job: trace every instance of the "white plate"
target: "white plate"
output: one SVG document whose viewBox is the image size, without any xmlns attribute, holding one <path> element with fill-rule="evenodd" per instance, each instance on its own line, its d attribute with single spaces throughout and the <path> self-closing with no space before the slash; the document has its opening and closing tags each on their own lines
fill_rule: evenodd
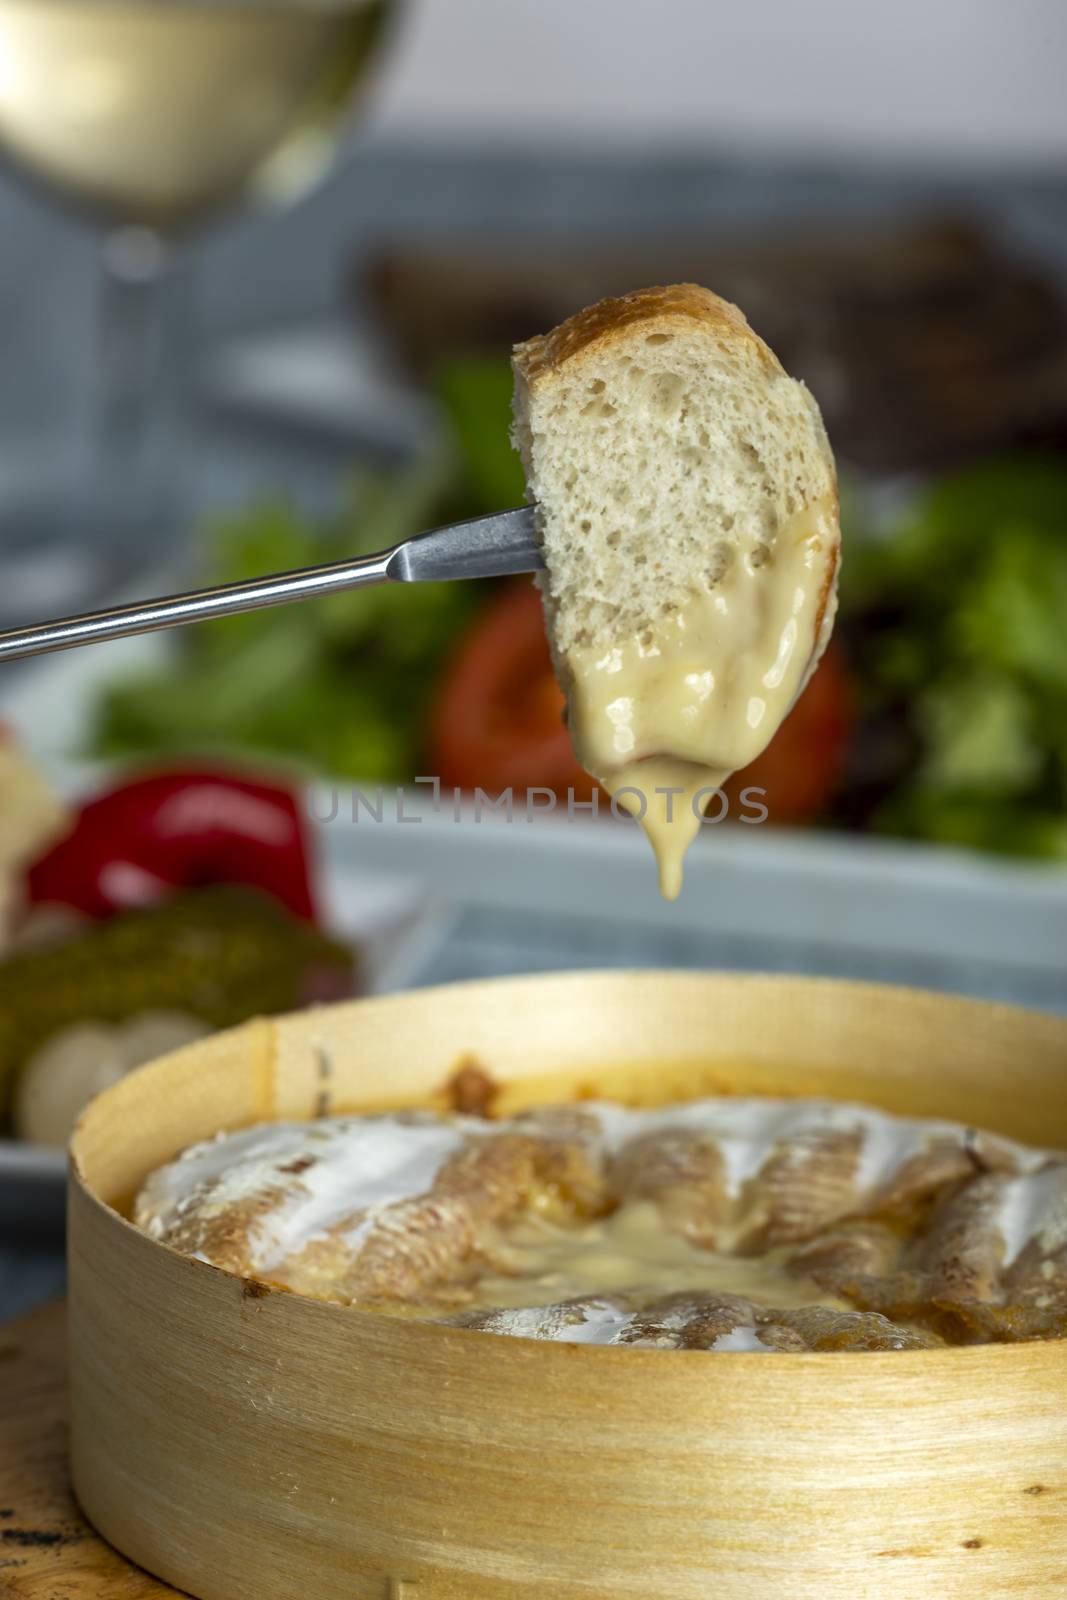
<svg viewBox="0 0 1067 1600">
<path fill-rule="evenodd" d="M 887 982 L 905 967 L 935 986 L 953 988 L 952 973 L 981 968 L 1001 976 L 997 996 L 1028 1000 L 1030 989 L 1049 996 L 1048 1005 L 1067 1008 L 1067 869 L 885 839 L 740 824 L 704 826 L 687 859 L 683 892 L 673 905 L 659 898 L 651 851 L 634 822 L 552 816 L 507 820 L 466 807 L 456 821 L 447 807 L 434 811 L 428 792 L 387 796 L 378 822 L 361 805 L 352 821 L 353 785 L 321 785 L 310 797 L 326 878 L 374 870 L 426 887 L 446 902 L 496 915 L 593 923 L 646 931 L 650 946 L 716 939 L 766 957 L 767 969 L 782 970 L 791 951 L 798 971 L 813 970 L 813 952 L 823 952 L 827 972 L 861 959 Z"/>
<path fill-rule="evenodd" d="M 346 918 L 342 900 L 374 892 L 385 904 L 426 890 L 454 904 L 561 917 L 599 916 L 673 933 L 716 934 L 778 946 L 817 946 L 942 966 L 975 962 L 1052 982 L 1061 978 L 1067 941 L 1067 869 L 885 839 L 740 825 L 703 828 L 686 864 L 686 885 L 679 901 L 669 906 L 658 897 L 650 852 L 634 823 L 543 816 L 510 822 L 465 808 L 456 822 L 448 805 L 435 812 L 427 789 L 386 794 L 380 824 L 363 807 L 351 821 L 357 783 L 319 784 L 310 801 L 313 817 L 327 819 L 317 825 L 326 888 L 336 884 L 339 917 Z M 103 685 L 159 662 L 170 645 L 165 635 L 155 635 L 43 658 L 5 687 L 0 713 L 67 793 L 83 792 L 103 771 L 76 755 Z"/>
<path fill-rule="evenodd" d="M 671 906 L 659 899 L 650 850 L 634 823 L 541 816 L 532 821 L 432 810 L 427 790 L 387 794 L 380 821 L 352 819 L 353 783 L 320 784 L 310 798 L 316 822 L 320 887 L 331 927 L 370 939 L 372 991 L 468 976 L 570 966 L 619 965 L 707 966 L 821 973 L 919 984 L 1067 1011 L 1067 870 L 888 840 L 738 825 L 704 828 L 688 858 L 684 894 Z M 6 684 L 1 712 L 67 793 L 83 792 L 105 774 L 75 754 L 102 684 L 159 660 L 168 642 L 158 635 L 48 658 Z M 6 1191 L 21 1205 L 34 1186 L 58 1194 L 63 1157 L 0 1143 L 0 1222 Z"/>
</svg>

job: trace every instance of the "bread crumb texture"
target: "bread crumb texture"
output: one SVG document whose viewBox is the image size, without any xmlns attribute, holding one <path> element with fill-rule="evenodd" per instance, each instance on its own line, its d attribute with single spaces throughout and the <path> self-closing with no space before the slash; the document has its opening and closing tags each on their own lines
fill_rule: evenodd
<svg viewBox="0 0 1067 1600">
<path fill-rule="evenodd" d="M 790 517 L 835 491 L 834 466 L 818 409 L 803 383 L 789 377 L 737 308 L 696 284 L 647 289 L 600 303 L 515 349 L 515 444 L 522 454 L 530 493 L 537 506 L 547 571 L 541 580 L 556 657 L 637 634 L 674 612 L 697 590 L 713 591 L 736 561 L 747 559 L 757 567 L 771 558 L 778 533 Z"/>
</svg>

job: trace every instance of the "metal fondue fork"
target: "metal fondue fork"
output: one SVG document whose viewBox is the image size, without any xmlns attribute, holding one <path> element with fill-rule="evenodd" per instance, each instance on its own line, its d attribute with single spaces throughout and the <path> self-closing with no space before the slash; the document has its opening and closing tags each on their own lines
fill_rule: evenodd
<svg viewBox="0 0 1067 1600">
<path fill-rule="evenodd" d="M 375 554 L 173 595 L 0 632 L 0 661 L 17 659 L 284 604 L 306 598 L 390 582 L 429 582 L 490 577 L 540 570 L 544 564 L 534 536 L 534 508 L 529 506 L 445 526 L 411 538 L 388 550 Z"/>
</svg>

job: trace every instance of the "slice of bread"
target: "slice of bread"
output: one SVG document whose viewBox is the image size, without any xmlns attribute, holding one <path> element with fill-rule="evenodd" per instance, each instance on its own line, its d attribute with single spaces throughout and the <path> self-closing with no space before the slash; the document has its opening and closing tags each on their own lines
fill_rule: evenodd
<svg viewBox="0 0 1067 1600">
<path fill-rule="evenodd" d="M 578 757 L 646 827 L 660 861 L 662 892 L 673 898 L 681 885 L 681 859 L 712 796 L 731 771 L 746 766 L 768 743 L 813 669 L 832 627 L 839 542 L 835 465 L 817 407 L 803 384 L 790 378 L 738 309 L 695 284 L 649 289 L 601 302 L 515 349 L 515 442 L 522 455 L 547 568 L 541 581 L 550 644 Z"/>
<path fill-rule="evenodd" d="M 804 384 L 789 377 L 737 308 L 700 286 L 687 284 L 643 290 L 598 303 L 515 349 L 515 443 L 522 456 L 530 495 L 537 507 L 548 574 L 541 581 L 551 642 L 565 680 L 568 653 L 575 648 L 600 647 L 670 614 L 694 588 L 713 588 L 738 557 L 764 561 L 785 521 L 814 503 L 836 497 L 835 466 L 817 406 Z M 837 548 L 826 550 L 826 599 L 819 627 L 819 649 L 824 644 L 837 558 Z"/>
</svg>

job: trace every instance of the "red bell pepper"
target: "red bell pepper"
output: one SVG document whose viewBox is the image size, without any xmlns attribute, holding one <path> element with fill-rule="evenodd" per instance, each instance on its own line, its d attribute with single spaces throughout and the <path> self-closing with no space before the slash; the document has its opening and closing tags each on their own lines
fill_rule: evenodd
<svg viewBox="0 0 1067 1600">
<path fill-rule="evenodd" d="M 172 891 L 221 883 L 248 884 L 269 893 L 299 917 L 314 919 L 306 824 L 296 796 L 285 787 L 239 775 L 204 769 L 173 769 L 135 778 L 89 801 L 78 811 L 72 830 L 29 869 L 26 889 L 31 903 L 58 903 L 98 918 L 165 899 Z"/>
</svg>

